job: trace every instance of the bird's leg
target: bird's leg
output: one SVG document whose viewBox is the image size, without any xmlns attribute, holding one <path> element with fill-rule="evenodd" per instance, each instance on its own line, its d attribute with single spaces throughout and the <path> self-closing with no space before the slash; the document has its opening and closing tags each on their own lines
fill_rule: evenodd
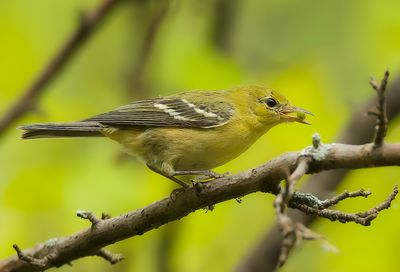
<svg viewBox="0 0 400 272">
<path fill-rule="evenodd" d="M 173 176 L 168 175 L 164 173 L 158 169 L 148 164 L 146 164 L 149 169 L 169 179 L 175 182 L 180 185 L 184 188 L 186 188 L 190 187 L 189 184 L 186 183 Z"/>
<path fill-rule="evenodd" d="M 175 171 L 174 175 L 197 175 L 192 180 L 193 185 L 197 185 L 196 184 L 209 179 L 215 179 L 225 177 L 227 173 L 223 174 L 220 174 L 215 172 L 211 170 L 182 170 L 178 171 Z"/>
<path fill-rule="evenodd" d="M 176 171 L 175 170 L 174 175 L 193 175 L 204 176 L 208 178 L 212 178 L 216 179 L 217 178 L 221 178 L 225 176 L 225 174 L 220 174 L 215 172 L 211 170 L 179 170 L 181 171 Z"/>
</svg>

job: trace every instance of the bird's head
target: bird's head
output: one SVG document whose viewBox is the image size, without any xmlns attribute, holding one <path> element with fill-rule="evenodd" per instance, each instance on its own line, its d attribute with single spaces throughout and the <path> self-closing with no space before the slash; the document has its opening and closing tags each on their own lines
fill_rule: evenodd
<svg viewBox="0 0 400 272">
<path fill-rule="evenodd" d="M 307 115 L 314 115 L 309 111 L 304 109 L 293 105 L 288 101 L 286 97 L 279 93 L 271 89 L 255 85 L 257 86 L 249 86 L 240 88 L 248 95 L 250 105 L 250 109 L 253 114 L 257 116 L 259 122 L 264 125 L 268 125 L 273 126 L 280 123 L 289 122 L 297 122 L 305 124 L 311 124 L 305 120 Z"/>
</svg>

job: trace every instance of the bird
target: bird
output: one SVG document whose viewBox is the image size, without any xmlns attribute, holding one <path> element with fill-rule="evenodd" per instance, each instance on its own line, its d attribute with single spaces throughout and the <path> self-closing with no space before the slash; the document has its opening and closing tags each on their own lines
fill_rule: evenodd
<svg viewBox="0 0 400 272">
<path fill-rule="evenodd" d="M 131 103 L 77 122 L 39 123 L 21 126 L 23 139 L 73 137 L 107 137 L 121 144 L 128 153 L 137 156 L 153 171 L 175 182 L 183 187 L 190 187 L 189 183 L 177 177 L 187 175 L 202 176 L 210 178 L 216 178 L 221 176 L 211 169 L 224 164 L 240 155 L 271 128 L 281 123 L 294 122 L 311 124 L 305 120 L 307 115 L 313 115 L 310 111 L 293 105 L 281 94 L 273 89 L 258 85 L 247 85 L 232 88 L 228 90 L 198 90 L 182 92 L 177 94 L 135 101 Z"/>
</svg>

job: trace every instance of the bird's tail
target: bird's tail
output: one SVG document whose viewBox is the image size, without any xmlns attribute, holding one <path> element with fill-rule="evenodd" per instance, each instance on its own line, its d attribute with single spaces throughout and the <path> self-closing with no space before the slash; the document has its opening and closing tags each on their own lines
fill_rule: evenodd
<svg viewBox="0 0 400 272">
<path fill-rule="evenodd" d="M 105 126 L 97 122 L 70 122 L 68 123 L 41 123 L 21 126 L 20 129 L 24 130 L 22 137 L 24 139 L 47 138 L 62 137 L 100 137 L 104 135 L 100 132 L 106 128 Z"/>
</svg>

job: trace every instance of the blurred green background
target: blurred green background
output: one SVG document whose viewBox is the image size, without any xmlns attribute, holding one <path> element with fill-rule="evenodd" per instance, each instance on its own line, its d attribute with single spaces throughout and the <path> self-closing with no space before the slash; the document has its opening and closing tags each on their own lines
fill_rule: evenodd
<svg viewBox="0 0 400 272">
<path fill-rule="evenodd" d="M 73 139 L 21 141 L 17 125 L 34 122 L 73 121 L 112 109 L 137 98 L 165 95 L 192 89 L 224 89 L 243 84 L 260 84 L 272 87 L 286 94 L 292 102 L 315 113 L 311 126 L 296 124 L 279 126 L 272 130 L 242 156 L 216 170 L 236 173 L 261 164 L 283 152 L 300 149 L 310 144 L 312 134 L 317 130 L 325 143 L 334 140 L 355 107 L 374 95 L 368 84 L 369 75 L 381 77 L 387 66 L 395 77 L 400 71 L 400 0 L 317 1 L 269 0 L 212 0 L 200 1 L 190 0 L 150 1 L 126 1 L 118 6 L 94 35 L 73 58 L 67 67 L 46 90 L 35 111 L 30 113 L 7 131 L 0 140 L 0 259 L 13 255 L 12 243 L 27 248 L 53 237 L 66 236 L 89 226 L 73 214 L 79 209 L 115 215 L 139 208 L 169 195 L 175 184 L 155 174 L 133 159 L 121 159 L 120 146 L 106 139 Z M 234 200 L 219 204 L 213 212 L 198 211 L 180 220 L 139 237 L 129 239 L 107 248 L 127 256 L 124 261 L 114 266 L 96 257 L 89 257 L 74 262 L 72 267 L 64 266 L 58 271 L 169 271 L 232 271 L 260 240 L 275 220 L 272 208 L 272 196 L 258 193 L 244 197 L 240 205 Z M 4 113 L 34 79 L 77 26 L 79 12 L 96 8 L 101 0 L 38 1 L 14 0 L 0 2 L 0 115 Z M 295 249 L 283 271 L 397 271 L 398 267 L 400 213 L 396 199 L 392 208 L 385 212 L 369 227 L 318 220 L 312 229 L 323 235 L 341 251 L 337 254 L 324 251 L 318 242 L 306 242 Z M 384 168 L 353 171 L 337 191 L 369 188 L 374 192 L 370 198 L 343 202 L 339 207 L 348 211 L 358 211 L 371 207 L 384 199 L 398 180 L 400 171 L 396 168 Z M 394 121 L 390 126 L 388 141 L 400 141 L 398 122 Z M 159 20 L 152 45 L 146 41 L 147 30 Z"/>
</svg>

